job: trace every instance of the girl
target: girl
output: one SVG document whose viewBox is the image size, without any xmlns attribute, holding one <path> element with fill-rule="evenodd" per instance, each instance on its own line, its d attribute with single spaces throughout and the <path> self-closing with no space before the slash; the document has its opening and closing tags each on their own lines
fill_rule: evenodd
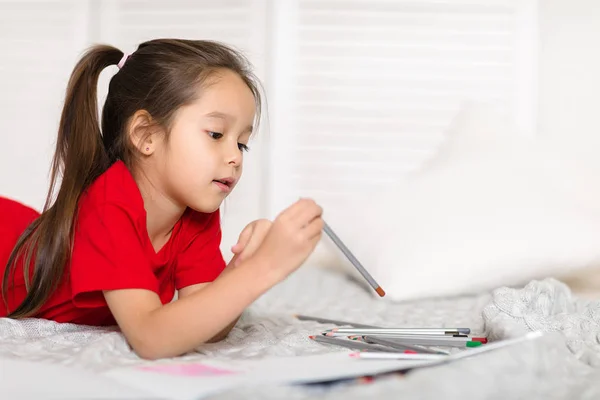
<svg viewBox="0 0 600 400">
<path fill-rule="evenodd" d="M 224 338 L 245 308 L 274 285 L 296 270 L 313 251 L 323 231 L 322 210 L 313 200 L 302 199 L 285 210 L 272 222 L 255 220 L 242 231 L 231 262 L 226 266 L 219 248 L 221 237 L 219 207 L 241 178 L 244 150 L 259 118 L 261 101 L 256 81 L 243 58 L 232 49 L 214 42 L 167 39 L 144 42 L 130 57 L 110 46 L 94 46 L 80 59 L 71 76 L 61 117 L 47 201 L 41 216 L 6 199 L 0 206 L 0 263 L 6 266 L 2 286 L 3 301 L 0 317 L 22 318 L 34 317 L 87 325 L 118 325 L 137 355 L 150 359 L 181 355 L 206 342 Z M 111 80 L 102 113 L 102 128 L 98 124 L 96 90 L 99 75 L 105 67 L 117 64 L 120 69 Z M 63 178 L 54 197 L 59 174 Z M 172 301 L 177 289 L 178 301 Z"/>
</svg>

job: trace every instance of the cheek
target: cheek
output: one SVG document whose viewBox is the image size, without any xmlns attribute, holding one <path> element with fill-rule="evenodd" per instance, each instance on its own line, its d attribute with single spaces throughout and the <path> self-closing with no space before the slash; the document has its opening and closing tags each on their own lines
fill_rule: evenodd
<svg viewBox="0 0 600 400">
<path fill-rule="evenodd" d="M 205 180 L 206 176 L 214 174 L 215 152 L 211 148 L 211 142 L 206 140 L 200 134 L 187 137 L 178 137 L 169 144 L 169 150 L 168 161 L 171 176 L 177 175 L 177 180 L 192 183 Z"/>
<path fill-rule="evenodd" d="M 201 138 L 199 134 L 195 135 L 181 132 L 173 132 L 168 143 L 168 156 L 171 163 L 177 164 L 181 167 L 191 164 L 198 158 L 198 150 L 202 148 Z"/>
</svg>

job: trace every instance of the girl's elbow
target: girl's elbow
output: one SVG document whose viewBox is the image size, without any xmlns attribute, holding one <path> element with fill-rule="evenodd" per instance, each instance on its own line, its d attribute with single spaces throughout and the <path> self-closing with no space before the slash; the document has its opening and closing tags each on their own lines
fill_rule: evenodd
<svg viewBox="0 0 600 400">
<path fill-rule="evenodd" d="M 164 343 L 151 335 L 141 335 L 134 338 L 127 338 L 129 344 L 132 349 L 140 358 L 151 361 L 179 356 L 185 352 L 179 352 L 172 348 L 167 344 Z"/>
<path fill-rule="evenodd" d="M 138 342 L 129 342 L 132 349 L 137 355 L 137 356 L 141 358 L 150 361 L 154 361 L 171 356 L 165 352 L 155 345 L 142 343 Z"/>
<path fill-rule="evenodd" d="M 143 349 L 134 349 L 134 350 L 138 356 L 140 358 L 147 361 L 155 361 L 163 359 L 164 358 L 166 358 L 157 352 L 150 349 L 145 349 L 141 348 Z"/>
<path fill-rule="evenodd" d="M 150 361 L 154 361 L 167 358 L 179 357 L 185 354 L 185 352 L 181 352 L 173 351 L 170 349 L 161 348 L 157 346 L 149 345 L 139 345 L 137 346 L 132 346 L 133 351 L 137 354 L 139 358 Z"/>
</svg>

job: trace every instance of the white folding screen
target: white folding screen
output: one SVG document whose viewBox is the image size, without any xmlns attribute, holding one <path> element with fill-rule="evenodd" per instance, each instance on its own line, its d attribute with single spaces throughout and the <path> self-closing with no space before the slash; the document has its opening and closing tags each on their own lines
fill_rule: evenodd
<svg viewBox="0 0 600 400">
<path fill-rule="evenodd" d="M 276 4 L 277 41 L 274 51 L 284 55 L 275 63 L 273 93 L 273 131 L 271 193 L 271 211 L 276 212 L 300 196 L 313 196 L 330 210 L 354 214 L 342 206 L 343 201 L 360 192 L 377 192 L 394 181 L 396 177 L 417 167 L 429 156 L 442 139 L 444 132 L 464 101 L 493 101 L 513 117 L 525 132 L 532 132 L 534 124 L 535 58 L 535 2 L 511 0 L 479 0 L 387 1 L 297 0 Z"/>
</svg>

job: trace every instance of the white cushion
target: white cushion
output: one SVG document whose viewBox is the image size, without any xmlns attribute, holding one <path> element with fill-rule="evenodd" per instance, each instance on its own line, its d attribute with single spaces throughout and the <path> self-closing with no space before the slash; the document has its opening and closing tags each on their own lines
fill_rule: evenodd
<svg viewBox="0 0 600 400">
<path fill-rule="evenodd" d="M 372 274 L 386 292 L 389 300 L 402 300 L 473 293 L 505 285 L 521 285 L 532 279 L 550 276 L 560 277 L 596 264 L 600 259 L 600 188 L 594 157 L 578 159 L 583 154 L 574 147 L 568 149 L 559 143 L 524 136 L 499 114 L 484 106 L 470 106 L 462 111 L 453 124 L 435 157 L 414 173 L 398 178 L 397 184 L 376 195 L 370 194 L 362 199 L 354 199 L 356 214 L 344 217 L 324 211 L 336 231 Z M 361 279 L 347 261 L 330 243 L 326 245 L 328 253 L 336 255 L 327 262 L 345 266 L 344 270 Z"/>
</svg>

